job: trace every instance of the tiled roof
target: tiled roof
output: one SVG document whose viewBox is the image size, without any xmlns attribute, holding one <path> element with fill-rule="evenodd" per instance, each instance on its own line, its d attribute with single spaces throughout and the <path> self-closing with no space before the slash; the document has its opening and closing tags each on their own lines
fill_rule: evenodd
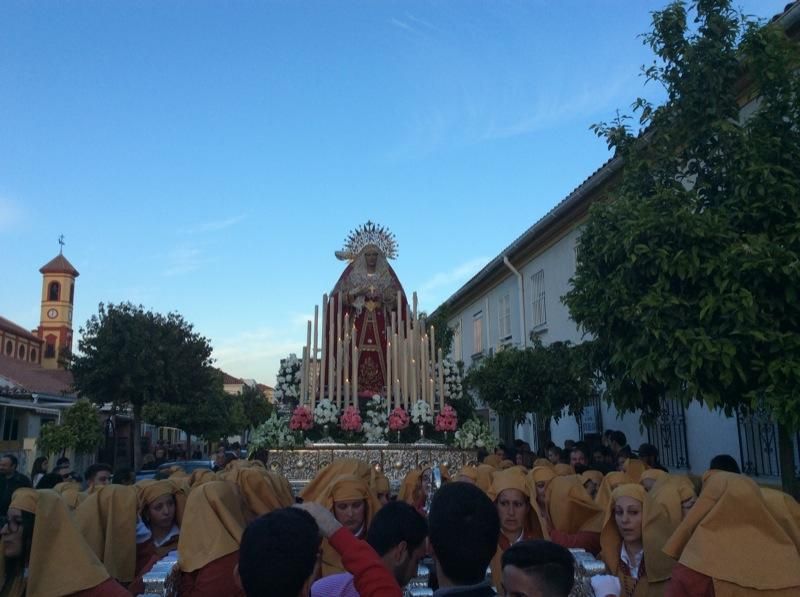
<svg viewBox="0 0 800 597">
<path fill-rule="evenodd" d="M 218 370 L 221 374 L 223 379 L 223 385 L 243 385 L 244 381 L 225 372 L 220 369 Z"/>
<path fill-rule="evenodd" d="M 66 273 L 76 277 L 80 274 L 62 254 L 60 254 L 39 269 L 40 273 Z"/>
<path fill-rule="evenodd" d="M 36 336 L 30 331 L 5 318 L 0 316 L 0 330 L 3 330 L 24 338 L 31 341 L 35 341 L 41 344 L 42 340 Z"/>
<path fill-rule="evenodd" d="M 0 356 L 0 376 L 32 393 L 47 394 L 57 396 L 63 395 L 75 396 L 75 392 L 71 388 L 73 378 L 71 372 L 61 369 L 46 369 L 36 364 L 3 356 Z"/>
</svg>

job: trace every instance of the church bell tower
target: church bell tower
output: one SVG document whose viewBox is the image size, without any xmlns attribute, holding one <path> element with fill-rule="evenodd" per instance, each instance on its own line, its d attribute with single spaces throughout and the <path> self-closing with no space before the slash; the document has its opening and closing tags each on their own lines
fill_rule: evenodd
<svg viewBox="0 0 800 597">
<path fill-rule="evenodd" d="M 59 356 L 65 351 L 70 352 L 72 348 L 73 331 L 72 323 L 75 287 L 75 280 L 80 274 L 63 255 L 63 239 L 59 239 L 62 248 L 58 255 L 46 264 L 39 271 L 43 274 L 43 279 L 40 324 L 36 331 L 36 335 L 43 340 L 42 367 L 54 369 L 59 367 Z"/>
</svg>

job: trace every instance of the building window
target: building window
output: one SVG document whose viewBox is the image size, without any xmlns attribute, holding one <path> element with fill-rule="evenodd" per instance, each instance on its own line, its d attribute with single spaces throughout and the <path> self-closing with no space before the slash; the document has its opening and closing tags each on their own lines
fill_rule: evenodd
<svg viewBox="0 0 800 597">
<path fill-rule="evenodd" d="M 24 360 L 26 355 L 25 345 L 19 345 L 18 350 L 18 358 Z"/>
<path fill-rule="evenodd" d="M 546 308 L 545 295 L 544 270 L 540 270 L 531 276 L 532 290 L 532 324 L 535 329 L 546 324 Z"/>
<path fill-rule="evenodd" d="M 45 347 L 44 358 L 55 358 L 55 345 L 54 341 L 51 341 L 49 336 Z"/>
<path fill-rule="evenodd" d="M 37 360 L 37 353 L 36 349 L 31 349 L 30 354 L 30 359 L 32 362 L 36 362 Z"/>
<path fill-rule="evenodd" d="M 456 362 L 463 360 L 462 347 L 462 343 L 461 326 L 458 322 L 453 329 L 453 355 Z"/>
<path fill-rule="evenodd" d="M 69 303 L 72 304 L 74 303 L 74 283 L 70 283 Z"/>
<path fill-rule="evenodd" d="M 483 324 L 483 320 L 482 311 L 478 311 L 473 317 L 473 354 L 479 354 L 483 352 L 482 332 Z"/>
<path fill-rule="evenodd" d="M 60 301 L 60 286 L 59 282 L 54 281 L 49 284 L 48 291 L 48 301 Z"/>
<path fill-rule="evenodd" d="M 499 339 L 502 341 L 511 337 L 511 316 L 510 295 L 506 294 L 501 296 L 499 300 L 498 317 L 498 329 Z"/>
<path fill-rule="evenodd" d="M 12 341 L 8 340 L 6 343 L 5 349 L 5 353 L 8 355 L 12 355 L 13 353 L 13 345 Z"/>
<path fill-rule="evenodd" d="M 19 437 L 19 419 L 18 410 L 14 408 L 3 407 L 2 419 L 3 421 L 3 430 L 2 441 L 17 441 Z"/>
</svg>

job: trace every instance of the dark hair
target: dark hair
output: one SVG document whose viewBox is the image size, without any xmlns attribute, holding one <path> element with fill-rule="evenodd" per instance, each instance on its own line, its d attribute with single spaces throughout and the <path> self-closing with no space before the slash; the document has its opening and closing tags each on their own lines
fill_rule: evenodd
<svg viewBox="0 0 800 597">
<path fill-rule="evenodd" d="M 502 567 L 513 566 L 538 579 L 542 587 L 544 594 L 550 597 L 568 597 L 574 585 L 574 560 L 569 550 L 555 543 L 543 540 L 531 540 L 516 543 L 503 552 L 502 559 Z"/>
<path fill-rule="evenodd" d="M 625 434 L 621 431 L 613 431 L 610 436 L 610 441 L 616 443 L 620 446 L 623 447 L 627 445 L 627 439 Z"/>
<path fill-rule="evenodd" d="M 25 565 L 29 558 L 31 552 L 35 519 L 35 515 L 26 511 L 22 511 L 22 551 L 19 557 L 11 558 L 5 558 L 5 576 L 6 582 L 0 588 L 0 592 L 11 586 L 17 577 L 21 577 L 24 573 Z"/>
<path fill-rule="evenodd" d="M 249 524 L 242 535 L 239 553 L 239 573 L 245 593 L 249 597 L 259 597 L 266 595 L 277 597 L 296 597 L 303 585 L 314 571 L 321 542 L 319 529 L 313 517 L 309 513 L 297 508 L 283 508 L 261 516 Z"/>
<path fill-rule="evenodd" d="M 617 458 L 621 457 L 632 458 L 637 459 L 635 458 L 638 458 L 633 455 L 632 451 L 628 445 L 626 445 L 621 448 L 617 454 Z"/>
<path fill-rule="evenodd" d="M 64 481 L 61 475 L 56 473 L 46 473 L 41 477 L 36 485 L 35 489 L 52 489 L 58 484 Z"/>
<path fill-rule="evenodd" d="M 395 501 L 387 504 L 380 509 L 371 520 L 367 535 L 366 540 L 381 557 L 403 541 L 407 543 L 409 553 L 417 548 L 426 538 L 428 531 L 428 526 L 424 517 L 412 506 L 404 502 Z"/>
<path fill-rule="evenodd" d="M 89 466 L 85 473 L 85 477 L 87 481 L 92 481 L 97 474 L 102 471 L 113 473 L 113 469 L 110 465 L 103 463 L 96 463 Z"/>
<path fill-rule="evenodd" d="M 603 434 L 603 436 L 610 439 L 612 435 L 614 432 L 614 430 L 610 429 L 606 429 Z"/>
<path fill-rule="evenodd" d="M 463 585 L 476 584 L 484 580 L 487 568 L 496 551 L 500 528 L 500 523 L 496 508 L 486 494 L 474 485 L 462 482 L 453 482 L 445 485 L 436 492 L 432 502 L 428 521 L 430 541 L 438 563 L 443 573 L 456 584 Z"/>
<path fill-rule="evenodd" d="M 588 449 L 585 444 L 583 445 L 578 445 L 576 444 L 570 451 L 570 456 L 575 452 L 580 452 L 583 454 L 587 461 L 589 460 L 589 453 Z"/>
<path fill-rule="evenodd" d="M 47 457 L 42 456 L 35 458 L 32 468 L 31 473 L 31 477 L 39 473 L 46 474 L 47 472 L 46 467 L 43 466 L 46 461 L 47 463 Z"/>
<path fill-rule="evenodd" d="M 134 476 L 132 469 L 126 467 L 124 468 L 120 468 L 115 471 L 112 478 L 112 484 L 128 485 L 132 485 L 135 481 Z"/>
<path fill-rule="evenodd" d="M 741 472 L 739 465 L 731 455 L 725 454 L 719 454 L 712 458 L 709 468 L 712 469 L 730 472 L 740 474 Z"/>
<path fill-rule="evenodd" d="M 18 460 L 16 456 L 12 454 L 6 454 L 1 457 L 3 458 L 8 458 L 11 462 L 12 465 L 15 469 L 18 465 Z"/>
<path fill-rule="evenodd" d="M 638 451 L 640 458 L 649 457 L 654 457 L 657 461 L 659 457 L 659 453 L 658 449 L 653 445 L 648 443 L 644 443 L 640 446 Z"/>
<path fill-rule="evenodd" d="M 55 468 L 60 468 L 65 465 L 69 466 L 70 464 L 70 459 L 67 457 L 62 457 L 64 456 L 57 458 Z"/>
</svg>

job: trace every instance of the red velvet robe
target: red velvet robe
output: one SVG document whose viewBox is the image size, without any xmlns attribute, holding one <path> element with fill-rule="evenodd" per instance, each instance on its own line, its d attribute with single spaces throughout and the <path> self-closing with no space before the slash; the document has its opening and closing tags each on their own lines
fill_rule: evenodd
<svg viewBox="0 0 800 597">
<path fill-rule="evenodd" d="M 130 597 L 130 592 L 115 580 L 110 578 L 102 583 L 92 588 L 83 590 L 73 594 L 69 597 Z"/>
<path fill-rule="evenodd" d="M 238 550 L 232 553 L 217 559 L 196 571 L 182 573 L 179 592 L 180 597 L 246 597 L 244 593 L 235 583 L 233 570 L 238 563 L 239 555 Z"/>
</svg>

